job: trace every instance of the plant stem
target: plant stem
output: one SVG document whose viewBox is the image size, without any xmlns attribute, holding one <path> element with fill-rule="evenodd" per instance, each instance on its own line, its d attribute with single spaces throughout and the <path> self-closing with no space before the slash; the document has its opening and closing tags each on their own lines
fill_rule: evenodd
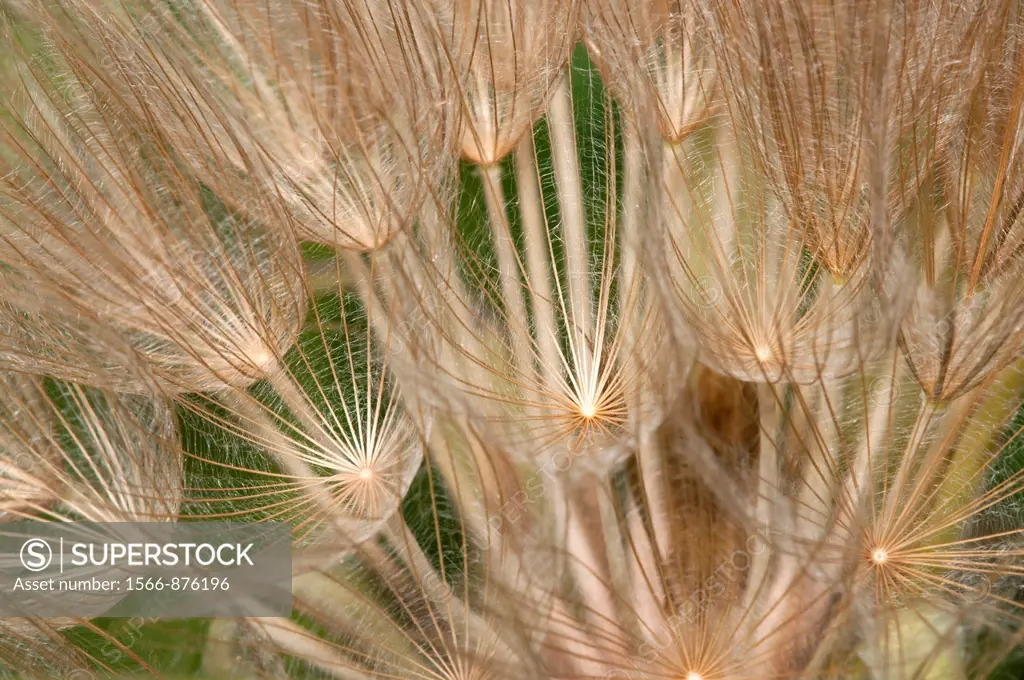
<svg viewBox="0 0 1024 680">
<path fill-rule="evenodd" d="M 642 144 L 637 132 L 628 125 L 623 130 L 624 157 L 623 162 L 624 186 L 620 237 L 620 247 L 622 251 L 619 285 L 619 309 L 625 336 L 626 359 L 631 365 L 630 371 L 644 381 L 643 360 L 638 351 L 639 339 L 650 330 L 644 327 L 644 315 L 640 292 L 640 285 L 639 235 L 646 212 L 644 195 L 646 171 Z M 637 457 L 644 494 L 653 528 L 656 551 L 664 556 L 669 544 L 669 512 L 666 496 L 665 479 L 660 452 L 656 450 L 642 422 L 646 389 L 638 389 L 638 401 L 629 405 L 631 411 L 632 429 L 637 439 Z"/>
<path fill-rule="evenodd" d="M 778 504 L 780 496 L 779 460 L 777 438 L 781 436 L 779 408 L 774 386 L 760 382 L 757 386 L 759 416 L 760 438 L 756 508 L 756 521 L 758 528 L 765 527 L 771 528 L 775 527 L 779 511 Z M 747 585 L 747 606 L 751 607 L 767 576 L 772 551 L 767 548 L 751 556 Z"/>
<path fill-rule="evenodd" d="M 551 281 L 553 254 L 548 236 L 548 227 L 543 209 L 541 192 L 538 179 L 533 136 L 528 133 L 519 144 L 515 156 L 516 176 L 520 206 L 525 236 L 528 288 L 536 329 L 536 341 L 540 355 L 539 378 L 545 390 L 556 394 L 563 374 L 563 364 L 559 347 Z"/>
<path fill-rule="evenodd" d="M 489 224 L 499 267 L 500 286 L 505 307 L 504 314 L 511 335 L 512 345 L 509 361 L 514 372 L 525 376 L 533 373 L 528 330 L 528 319 L 523 301 L 520 271 L 522 267 L 511 232 L 511 228 L 505 208 L 506 201 L 501 183 L 501 167 L 496 165 L 478 167 L 483 184 Z"/>
<path fill-rule="evenodd" d="M 592 297 L 590 283 L 590 266 L 586 232 L 586 218 L 583 203 L 579 164 L 576 147 L 572 97 L 569 78 L 567 73 L 556 88 L 550 104 L 548 115 L 553 161 L 562 221 L 562 231 L 566 254 L 566 266 L 569 291 L 570 318 L 574 327 L 570 336 L 574 341 L 575 351 L 584 358 L 583 367 L 589 367 L 591 363 L 588 336 L 592 331 Z"/>
</svg>

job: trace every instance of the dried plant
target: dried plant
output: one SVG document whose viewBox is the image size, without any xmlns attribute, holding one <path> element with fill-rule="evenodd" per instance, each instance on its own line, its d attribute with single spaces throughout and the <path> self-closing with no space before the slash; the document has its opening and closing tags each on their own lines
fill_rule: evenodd
<svg viewBox="0 0 1024 680">
<path fill-rule="evenodd" d="M 0 367 L 21 373 L 0 373 L 0 511 L 13 518 L 286 521 L 295 529 L 293 617 L 214 620 L 164 637 L 159 623 L 127 643 L 93 620 L 17 619 L 0 630 L 0 662 L 14 674 L 33 676 L 48 662 L 63 679 L 107 676 L 479 680 L 831 678 L 952 680 L 1017 676 L 1024 653 L 1023 312 L 1019 282 L 1024 81 L 1024 9 L 1016 0 L 719 1 L 323 0 L 319 2 L 18 0 L 4 6 L 5 33 L 17 47 L 3 66 L 0 163 Z M 99 650 L 73 636 L 79 630 L 100 638 Z M 191 665 L 168 661 L 167 645 Z"/>
<path fill-rule="evenodd" d="M 184 405 L 214 429 L 230 435 L 250 451 L 229 457 L 210 443 L 198 441 L 189 455 L 202 470 L 202 483 L 192 483 L 187 501 L 193 516 L 288 521 L 307 547 L 306 555 L 316 561 L 323 552 L 332 560 L 374 535 L 397 510 L 422 462 L 430 424 L 412 395 L 403 394 L 391 368 L 391 358 L 402 342 L 389 328 L 393 317 L 370 282 L 372 271 L 357 256 L 340 254 L 322 263 L 340 279 L 343 266 L 362 281 L 353 291 L 340 286 L 329 292 L 321 290 L 309 324 L 292 348 L 260 384 L 247 390 L 242 386 L 191 399 Z"/>
<path fill-rule="evenodd" d="M 40 517 L 62 521 L 77 519 L 91 522 L 168 521 L 178 517 L 182 500 L 182 455 L 177 445 L 177 430 L 169 402 L 135 396 L 120 398 L 109 392 L 17 374 L 4 373 L 3 378 L 5 399 L 0 414 L 4 447 L 4 497 L 3 521 Z"/>
<path fill-rule="evenodd" d="M 51 521 L 122 522 L 175 521 L 181 511 L 183 457 L 179 448 L 171 404 L 165 399 L 130 396 L 121 398 L 111 392 L 14 373 L 1 373 L 0 380 L 4 397 L 0 407 L 0 477 L 3 481 L 2 522 L 15 522 L 27 519 Z M 29 672 L 51 662 L 56 669 L 67 659 L 69 673 L 87 661 L 59 631 L 88 624 L 87 610 L 103 611 L 113 604 L 107 595 L 79 604 L 83 617 L 51 619 L 4 619 L 2 626 L 5 665 Z"/>
<path fill-rule="evenodd" d="M 451 94 L 453 77 L 439 45 L 430 32 L 425 12 L 412 3 L 386 2 L 298 3 L 218 2 L 194 3 L 179 11 L 152 2 L 119 9 L 114 2 L 87 13 L 90 29 L 104 36 L 105 52 L 113 67 L 124 72 L 136 96 L 142 90 L 160 93 L 155 103 L 148 101 L 177 151 L 191 161 L 199 177 L 239 210 L 258 214 L 259 206 L 245 201 L 255 182 L 277 195 L 293 217 L 299 237 L 358 251 L 382 247 L 403 225 L 414 220 L 421 202 L 440 189 L 454 161 L 453 138 L 459 112 L 438 104 Z M 112 28 L 108 19 L 110 11 L 120 15 Z"/>
<path fill-rule="evenodd" d="M 446 55 L 453 65 L 459 84 L 464 122 L 461 147 L 463 155 L 484 166 L 493 165 L 507 155 L 540 115 L 553 85 L 560 76 L 567 53 L 577 38 L 574 28 L 578 10 L 576 1 L 538 0 L 444 0 L 424 3 L 433 8 L 436 17 L 435 30 Z"/>
<path fill-rule="evenodd" d="M 10 366 L 93 383 L 106 381 L 126 390 L 147 389 L 135 376 L 80 375 L 81 365 L 96 365 L 95 356 L 105 351 L 90 336 L 110 332 L 120 337 L 169 391 L 193 391 L 254 382 L 293 343 L 307 303 L 298 277 L 302 266 L 297 243 L 246 216 L 229 210 L 198 179 L 187 174 L 173 151 L 173 141 L 123 102 L 122 94 L 98 79 L 73 42 L 56 40 L 49 58 L 28 59 L 26 54 L 6 75 L 1 162 L 4 186 L 0 215 L 1 267 L 6 279 L 2 327 L 11 327 Z M 289 223 L 277 204 L 252 191 L 234 193 L 270 222 Z M 35 342 L 36 334 L 63 335 L 60 349 L 82 359 L 66 373 L 47 344 Z"/>
<path fill-rule="evenodd" d="M 627 116 L 639 108 L 652 107 L 662 137 L 671 142 L 681 141 L 708 115 L 713 104 L 718 75 L 711 58 L 712 50 L 706 42 L 710 36 L 702 16 L 681 0 L 646 0 L 639 2 L 609 1 L 586 3 L 584 20 L 586 45 L 593 59 L 600 64 L 617 99 L 622 102 Z"/>
<path fill-rule="evenodd" d="M 901 326 L 900 343 L 923 390 L 936 402 L 954 398 L 983 382 L 986 376 L 1013 362 L 1021 347 L 1020 287 L 1010 283 L 1016 278 L 1024 187 L 1020 181 L 1024 88 L 1022 36 L 1015 30 L 1022 24 L 1022 8 L 1013 2 L 961 11 L 958 23 L 965 37 L 955 34 L 954 54 L 970 52 L 979 56 L 956 65 L 950 57 L 928 74 L 932 89 L 927 108 L 935 124 L 925 127 L 921 120 L 909 122 L 908 138 L 920 140 L 916 149 L 904 148 L 898 165 L 902 181 L 897 187 L 897 217 L 907 253 L 919 270 L 913 307 Z"/>
</svg>

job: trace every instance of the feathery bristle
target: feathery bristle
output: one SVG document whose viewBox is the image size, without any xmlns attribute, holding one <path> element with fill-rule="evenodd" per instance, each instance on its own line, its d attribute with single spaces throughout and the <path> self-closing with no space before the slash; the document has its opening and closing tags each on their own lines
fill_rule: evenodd
<svg viewBox="0 0 1024 680">
<path fill-rule="evenodd" d="M 189 489 L 195 515 L 211 518 L 290 521 L 296 534 L 311 543 L 326 544 L 332 556 L 373 536 L 397 509 L 422 461 L 423 437 L 428 436 L 429 424 L 416 416 L 415 400 L 400 393 L 389 367 L 392 353 L 401 348 L 391 343 L 390 316 L 372 288 L 363 284 L 357 292 L 339 288 L 319 293 L 321 298 L 311 312 L 311 323 L 275 369 L 250 390 L 236 388 L 188 401 L 186 406 L 211 425 L 239 439 L 238 444 L 256 449 L 242 460 L 225 460 L 210 450 L 196 450 L 190 455 L 204 472 Z M 336 270 L 348 263 L 352 271 L 370 275 L 356 256 L 337 256 L 330 261 Z"/>
<path fill-rule="evenodd" d="M 1019 224 L 1024 93 L 1024 15 L 1018 0 L 864 1 L 462 0 L 173 1 L 14 0 L 1 11 L 14 50 L 0 65 L 0 369 L 0 411 L 0 520 L 287 521 L 294 528 L 292 617 L 221 619 L 177 629 L 172 641 L 147 624 L 126 636 L 92 617 L 12 620 L 0 626 L 0 667 L 30 675 L 48 661 L 64 679 L 183 669 L 188 677 L 470 680 L 813 680 L 959 680 L 1018 676 L 1024 640 L 1024 426 Z"/>
<path fill-rule="evenodd" d="M 552 88 L 557 81 L 568 53 L 576 39 L 574 28 L 578 7 L 576 0 L 455 0 L 444 3 L 433 3 L 441 43 L 457 74 L 463 119 L 462 152 L 465 157 L 485 167 L 493 166 L 514 149 L 518 141 L 529 132 L 543 110 Z"/>
<path fill-rule="evenodd" d="M 6 79 L 14 95 L 4 101 L 2 168 L 4 187 L 0 213 L 1 266 L 14 286 L 3 289 L 12 324 L 38 328 L 40 335 L 54 329 L 67 336 L 89 336 L 89 323 L 115 331 L 169 390 L 194 391 L 257 381 L 292 344 L 307 303 L 299 281 L 302 266 L 297 245 L 228 209 L 199 182 L 182 172 L 169 141 L 121 102 L 119 93 L 95 81 L 73 52 L 55 53 L 60 76 L 48 74 L 40 63 L 29 63 Z M 22 344 L 17 368 L 52 372 L 56 376 L 101 383 L 112 376 L 64 374 L 54 369 L 53 358 Z M 263 208 L 265 220 L 288 220 L 252 190 L 245 197 Z M 83 365 L 95 364 L 89 347 L 64 346 L 83 357 Z M 127 375 L 116 382 L 124 390 L 148 389 Z"/>
</svg>

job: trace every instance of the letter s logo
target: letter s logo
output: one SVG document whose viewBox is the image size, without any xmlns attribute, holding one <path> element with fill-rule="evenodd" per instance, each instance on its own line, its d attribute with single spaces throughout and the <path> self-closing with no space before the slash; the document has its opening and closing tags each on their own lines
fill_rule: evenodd
<svg viewBox="0 0 1024 680">
<path fill-rule="evenodd" d="M 50 564 L 52 560 L 52 550 L 47 541 L 39 538 L 33 538 L 26 541 L 23 545 L 20 551 L 20 558 L 23 565 L 27 570 L 34 572 L 39 572 L 47 568 Z"/>
</svg>

